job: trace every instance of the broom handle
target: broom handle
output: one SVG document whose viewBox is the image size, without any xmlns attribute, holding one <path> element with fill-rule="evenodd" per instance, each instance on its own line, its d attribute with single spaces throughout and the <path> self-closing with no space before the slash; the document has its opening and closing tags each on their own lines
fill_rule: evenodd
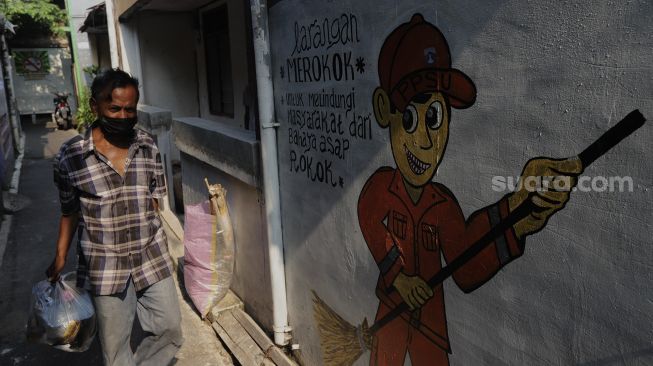
<svg viewBox="0 0 653 366">
<path fill-rule="evenodd" d="M 432 288 L 434 288 L 448 278 L 457 270 L 468 262 L 475 256 L 495 241 L 494 240 L 519 221 L 529 215 L 536 207 L 530 198 L 532 194 L 528 198 L 514 210 L 503 220 L 493 227 L 477 241 L 427 281 L 428 285 Z M 401 302 L 391 311 L 382 318 L 374 323 L 369 329 L 370 335 L 374 333 L 408 309 L 410 308 L 405 302 Z"/>
<path fill-rule="evenodd" d="M 435 288 L 492 243 L 495 239 L 522 219 L 538 208 L 530 199 L 535 193 L 530 193 L 528 198 L 499 223 L 493 227 L 477 241 L 426 282 L 431 288 Z M 584 169 L 585 168 L 643 125 L 646 120 L 639 110 L 634 110 L 618 123 L 607 131 L 578 155 Z M 374 334 L 385 325 L 410 308 L 405 302 L 401 302 L 391 311 L 369 328 L 369 334 Z"/>
</svg>

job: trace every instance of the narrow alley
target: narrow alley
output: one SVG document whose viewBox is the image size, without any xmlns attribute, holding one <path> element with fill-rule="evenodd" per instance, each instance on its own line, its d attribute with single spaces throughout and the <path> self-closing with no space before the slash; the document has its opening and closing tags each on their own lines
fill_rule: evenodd
<svg viewBox="0 0 653 366">
<path fill-rule="evenodd" d="M 0 289 L 0 366 L 61 366 L 92 365 L 185 366 L 358 366 L 371 364 L 446 366 L 653 365 L 653 126 L 653 0 L 587 2 L 576 1 L 219 0 L 4 0 L 0 9 Z M 51 275 L 76 272 L 78 245 L 96 301 L 66 325 L 45 318 L 30 335 L 45 336 L 72 347 L 86 339 L 92 313 L 101 332 L 84 353 L 70 353 L 26 340 L 33 285 Z M 75 138 L 58 166 L 56 187 L 52 162 L 63 142 Z M 81 140 L 73 126 L 92 130 L 93 143 Z M 48 310 L 61 304 L 48 294 L 37 304 Z M 55 289 L 44 281 L 40 294 Z M 130 319 L 137 312 L 143 323 Z M 74 239 L 65 253 L 67 237 Z"/>
<path fill-rule="evenodd" d="M 0 271 L 0 312 L 4 320 L 0 332 L 0 365 L 49 365 L 53 366 L 102 365 L 101 351 L 97 336 L 88 352 L 72 353 L 57 350 L 45 345 L 28 343 L 24 340 L 32 285 L 45 278 L 45 271 L 53 257 L 58 233 L 59 205 L 57 191 L 52 179 L 52 160 L 62 143 L 76 134 L 74 129 L 63 131 L 54 129 L 54 123 L 40 118 L 35 125 L 27 118 L 22 124 L 25 133 L 26 143 L 19 188 L 19 199 L 27 204 L 23 209 L 13 214 L 11 229 L 6 244 L 0 239 L 1 266 Z M 210 365 L 233 365 L 232 359 L 210 326 L 203 323 L 189 305 L 180 297 L 185 342 L 178 354 L 176 365 L 181 366 Z M 75 242 L 73 240 L 64 272 L 74 271 L 76 264 Z M 143 332 L 136 321 L 132 341 L 132 348 L 136 347 L 142 338 Z"/>
<path fill-rule="evenodd" d="M 59 206 L 57 191 L 52 179 L 52 160 L 60 145 L 75 134 L 76 130 L 61 131 L 50 128 L 51 122 L 40 120 L 35 125 L 28 118 L 22 124 L 25 134 L 25 150 L 19 188 L 19 194 L 31 201 L 21 210 L 14 213 L 12 225 L 0 269 L 0 312 L 5 319 L 4 326 L 0 328 L 0 341 L 2 345 L 0 352 L 0 365 L 101 365 L 100 346 L 96 339 L 88 352 L 78 354 L 56 351 L 47 345 L 25 343 L 25 333 L 32 285 L 45 278 L 45 270 L 50 264 L 53 258 L 58 230 Z M 75 269 L 75 250 L 70 250 L 64 274 Z"/>
</svg>

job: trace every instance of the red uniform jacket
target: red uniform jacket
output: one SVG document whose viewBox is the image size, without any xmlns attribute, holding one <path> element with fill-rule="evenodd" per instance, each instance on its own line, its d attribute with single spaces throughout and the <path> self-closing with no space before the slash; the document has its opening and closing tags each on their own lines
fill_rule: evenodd
<svg viewBox="0 0 653 366">
<path fill-rule="evenodd" d="M 456 199 L 446 187 L 435 182 L 426 185 L 418 202 L 414 204 L 405 190 L 403 179 L 399 171 L 388 167 L 382 167 L 369 178 L 360 195 L 358 205 L 358 217 L 363 236 L 380 270 L 376 292 L 381 302 L 376 320 L 380 319 L 403 300 L 391 284 L 401 270 L 407 275 L 418 275 L 426 282 L 442 268 L 441 252 L 447 262 L 453 260 L 508 214 L 508 203 L 506 197 L 495 204 L 475 212 L 466 221 Z M 463 291 L 470 292 L 489 280 L 500 268 L 523 253 L 524 243 L 517 240 L 512 227 L 453 275 L 454 280 Z M 415 327 L 430 340 L 450 353 L 442 285 L 438 285 L 434 290 L 434 296 L 417 312 L 412 315 L 407 312 L 402 315 L 403 319 Z"/>
</svg>

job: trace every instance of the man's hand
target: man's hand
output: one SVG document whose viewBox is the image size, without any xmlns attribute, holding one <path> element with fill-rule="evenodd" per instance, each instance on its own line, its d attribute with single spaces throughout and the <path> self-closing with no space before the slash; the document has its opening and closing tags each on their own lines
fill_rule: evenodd
<svg viewBox="0 0 653 366">
<path fill-rule="evenodd" d="M 66 262 L 66 259 L 71 241 L 78 224 L 78 212 L 70 215 L 62 215 L 60 219 L 59 228 L 59 234 L 55 256 L 55 258 L 46 271 L 46 275 L 51 282 L 55 282 L 59 279 L 59 275 L 65 266 Z"/>
<path fill-rule="evenodd" d="M 66 257 L 61 258 L 63 257 L 56 256 L 52 263 L 48 268 L 46 271 L 46 277 L 47 275 L 49 281 L 51 282 L 55 282 L 59 279 L 61 271 L 62 271 L 65 266 L 66 262 Z"/>
<path fill-rule="evenodd" d="M 425 281 L 418 276 L 406 276 L 403 272 L 399 272 L 393 283 L 393 285 L 397 290 L 404 301 L 409 306 L 410 310 L 418 309 L 426 303 L 433 295 L 433 291 Z"/>
<path fill-rule="evenodd" d="M 556 160 L 545 158 L 532 159 L 526 163 L 520 178 L 519 189 L 508 198 L 510 211 L 512 211 L 529 198 L 537 207 L 531 214 L 514 225 L 515 232 L 518 238 L 523 238 L 528 235 L 542 229 L 553 214 L 563 208 L 569 199 L 571 190 L 576 186 L 578 175 L 582 173 L 583 167 L 579 158 L 573 158 Z"/>
</svg>

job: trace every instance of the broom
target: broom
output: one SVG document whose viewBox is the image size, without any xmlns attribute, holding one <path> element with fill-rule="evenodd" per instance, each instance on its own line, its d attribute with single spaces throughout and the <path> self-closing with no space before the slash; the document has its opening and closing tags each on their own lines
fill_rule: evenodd
<svg viewBox="0 0 653 366">
<path fill-rule="evenodd" d="M 389 313 L 369 327 L 366 319 L 358 326 L 354 326 L 341 317 L 320 298 L 313 290 L 314 317 L 317 322 L 324 364 L 328 366 L 351 366 L 367 349 L 371 349 L 372 338 L 377 331 L 410 308 L 405 302 L 400 303 Z M 504 232 L 538 208 L 532 202 L 530 196 L 499 223 L 490 229 L 487 233 L 441 270 L 427 282 L 432 289 L 436 287 L 489 245 Z M 646 121 L 644 117 L 638 110 L 634 110 L 618 123 L 606 132 L 578 155 L 584 169 L 625 138 L 641 127 Z"/>
</svg>

